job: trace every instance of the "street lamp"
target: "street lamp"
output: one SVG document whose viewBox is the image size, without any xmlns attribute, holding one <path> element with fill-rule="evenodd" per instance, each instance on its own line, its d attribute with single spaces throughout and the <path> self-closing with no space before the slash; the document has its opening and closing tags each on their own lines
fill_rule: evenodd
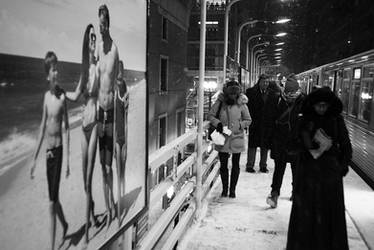
<svg viewBox="0 0 374 250">
<path fill-rule="evenodd" d="M 245 22 L 239 26 L 238 34 L 237 49 L 237 61 L 239 64 L 240 60 L 240 55 L 241 51 L 240 47 L 241 43 L 241 33 L 243 28 L 248 25 L 252 26 L 258 23 L 259 22 L 265 23 L 265 24 L 269 23 L 274 24 L 283 24 L 288 22 L 292 19 L 288 19 L 284 18 L 285 19 L 280 19 L 276 21 L 257 20 L 253 20 Z"/>
<path fill-rule="evenodd" d="M 226 78 L 226 69 L 228 50 L 228 35 L 229 17 L 229 13 L 232 5 L 241 0 L 231 0 L 226 6 L 225 14 L 225 18 L 224 37 L 224 45 L 223 66 L 223 81 L 225 84 Z"/>
<path fill-rule="evenodd" d="M 243 28 L 247 25 L 251 25 L 252 26 L 259 22 L 268 23 L 274 23 L 270 21 L 258 20 L 253 20 L 245 22 L 239 26 L 238 34 L 237 49 L 237 61 L 239 64 L 240 60 L 240 56 L 241 36 L 241 32 Z"/>
<path fill-rule="evenodd" d="M 253 59 L 254 51 L 257 47 L 264 46 L 266 46 L 270 44 L 269 42 L 263 42 L 265 43 L 260 43 L 253 46 L 251 50 L 250 59 L 250 68 L 251 82 L 253 82 L 256 80 L 253 78 L 254 72 L 254 63 Z M 264 51 L 262 50 L 257 50 L 260 51 Z"/>
<path fill-rule="evenodd" d="M 248 38 L 246 45 L 246 68 L 248 71 L 249 67 L 249 44 L 251 40 L 262 36 L 264 34 L 260 33 L 262 34 L 257 34 L 252 36 Z"/>
<path fill-rule="evenodd" d="M 255 73 L 258 79 L 258 76 L 261 72 L 261 66 L 265 66 L 260 62 L 263 60 L 268 60 L 269 54 L 264 53 L 254 56 L 256 57 L 255 61 L 256 65 L 255 70 L 256 73 Z"/>
<path fill-rule="evenodd" d="M 252 79 L 252 83 L 255 82 L 255 81 L 257 77 L 257 54 L 264 52 L 264 49 L 262 49 L 255 51 L 253 54 L 253 58 L 255 58 L 255 61 L 254 59 L 252 64 L 253 66 L 252 75 L 251 73 L 252 78 L 250 79 Z"/>
<path fill-rule="evenodd" d="M 258 38 L 259 37 L 264 36 L 277 37 L 274 35 L 269 34 L 265 34 L 259 33 L 261 34 L 257 34 L 252 36 L 248 38 L 246 45 L 246 69 L 249 70 L 249 63 L 251 63 L 250 58 L 250 54 L 249 45 L 252 39 Z"/>
</svg>

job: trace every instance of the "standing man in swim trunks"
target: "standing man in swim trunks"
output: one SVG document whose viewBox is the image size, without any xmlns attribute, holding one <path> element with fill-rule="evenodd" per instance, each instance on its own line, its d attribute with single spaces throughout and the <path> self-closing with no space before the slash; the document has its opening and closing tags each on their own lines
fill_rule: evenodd
<svg viewBox="0 0 374 250">
<path fill-rule="evenodd" d="M 124 78 L 124 69 L 123 62 L 119 60 L 119 69 L 117 78 L 117 82 L 115 100 L 115 108 L 116 112 L 115 121 L 115 137 L 116 145 L 115 149 L 118 183 L 117 181 L 118 193 L 117 214 L 119 227 L 121 223 L 121 198 L 125 193 L 125 174 L 127 155 L 127 149 L 128 119 L 128 114 L 129 96 L 127 87 Z"/>
<path fill-rule="evenodd" d="M 112 209 L 115 210 L 113 192 L 113 178 L 112 163 L 114 143 L 113 136 L 114 112 L 114 89 L 118 72 L 119 53 L 117 47 L 110 36 L 109 29 L 110 22 L 109 11 L 105 4 L 99 7 L 98 13 L 100 29 L 102 40 L 98 47 L 99 71 L 99 94 L 98 99 L 99 103 L 98 122 L 98 131 L 99 141 L 100 159 L 102 167 L 104 196 L 107 212 L 107 225 L 108 227 L 112 219 Z"/>
<path fill-rule="evenodd" d="M 66 177 L 69 177 L 69 125 L 67 113 L 65 92 L 61 89 L 57 83 L 57 57 L 54 52 L 49 51 L 46 55 L 44 62 L 45 70 L 50 89 L 44 94 L 42 122 L 41 123 L 37 146 L 32 163 L 30 175 L 32 180 L 34 177 L 34 173 L 36 165 L 36 160 L 38 156 L 43 140 L 46 134 L 47 145 L 46 156 L 47 177 L 50 203 L 49 205 L 51 224 L 51 249 L 55 249 L 56 221 L 56 214 L 59 219 L 63 228 L 63 239 L 65 239 L 68 227 L 59 199 L 59 187 L 63 156 L 62 135 L 64 137 L 67 161 Z"/>
</svg>

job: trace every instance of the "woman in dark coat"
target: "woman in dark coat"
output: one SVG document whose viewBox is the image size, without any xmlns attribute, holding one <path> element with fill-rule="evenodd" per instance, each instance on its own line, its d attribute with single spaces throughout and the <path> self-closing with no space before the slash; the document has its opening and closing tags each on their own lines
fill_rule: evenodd
<svg viewBox="0 0 374 250">
<path fill-rule="evenodd" d="M 309 249 L 343 250 L 348 248 L 343 187 L 342 179 L 348 171 L 348 164 L 352 156 L 352 149 L 347 129 L 342 114 L 342 103 L 329 88 L 322 88 L 316 90 L 306 97 L 302 110 L 303 116 L 300 128 L 300 135 L 304 149 L 302 153 L 297 173 L 297 180 L 294 192 L 294 201 L 292 207 L 288 233 L 287 250 L 300 249 L 304 250 Z M 323 134 L 324 140 L 319 140 L 320 144 L 316 143 L 315 135 L 317 131 L 322 132 L 317 134 Z"/>
</svg>

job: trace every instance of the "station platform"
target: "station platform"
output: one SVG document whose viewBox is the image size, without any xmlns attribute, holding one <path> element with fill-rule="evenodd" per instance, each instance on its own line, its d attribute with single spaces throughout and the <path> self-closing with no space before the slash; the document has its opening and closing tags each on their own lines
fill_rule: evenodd
<svg viewBox="0 0 374 250">
<path fill-rule="evenodd" d="M 291 183 L 292 179 L 290 166 L 287 164 L 277 208 L 273 209 L 265 202 L 271 190 L 270 186 L 274 169 L 274 161 L 268 157 L 268 173 L 258 172 L 259 150 L 256 157 L 255 173 L 245 173 L 246 153 L 242 153 L 240 163 L 241 170 L 236 191 L 236 199 L 220 197 L 222 187 L 220 178 L 218 177 L 204 203 L 200 219 L 193 223 L 179 244 L 178 249 L 199 250 L 221 249 L 236 250 L 270 250 L 285 249 L 286 245 L 289 219 L 292 203 L 289 199 L 292 191 Z M 346 215 L 349 246 L 351 250 L 374 249 L 374 192 L 351 168 L 344 180 Z"/>
</svg>

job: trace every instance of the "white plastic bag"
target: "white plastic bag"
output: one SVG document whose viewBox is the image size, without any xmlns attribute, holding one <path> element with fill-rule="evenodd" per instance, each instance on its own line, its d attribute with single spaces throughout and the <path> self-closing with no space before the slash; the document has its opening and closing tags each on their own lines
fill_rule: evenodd
<svg viewBox="0 0 374 250">
<path fill-rule="evenodd" d="M 211 133 L 212 142 L 217 145 L 224 145 L 225 141 L 225 137 L 220 133 L 216 131 L 218 130 L 214 130 L 212 134 Z"/>
<path fill-rule="evenodd" d="M 232 132 L 229 128 L 228 130 L 228 126 L 224 126 L 223 129 L 223 133 L 224 133 L 229 136 L 233 133 Z"/>
</svg>

